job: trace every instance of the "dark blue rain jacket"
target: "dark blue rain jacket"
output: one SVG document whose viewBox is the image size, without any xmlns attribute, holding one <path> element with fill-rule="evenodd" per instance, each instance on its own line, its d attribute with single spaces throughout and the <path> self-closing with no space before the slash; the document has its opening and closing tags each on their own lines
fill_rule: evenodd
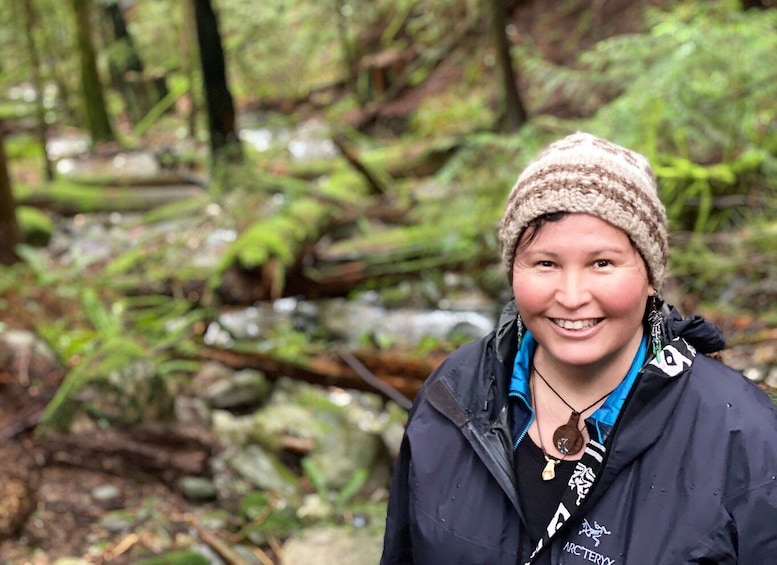
<svg viewBox="0 0 777 565">
<path fill-rule="evenodd" d="M 649 565 L 720 564 L 760 565 L 777 564 L 777 411 L 763 391 L 739 373 L 703 354 L 722 348 L 723 342 L 715 327 L 698 317 L 682 319 L 675 310 L 667 312 L 669 341 L 661 354 L 644 365 L 599 451 L 591 451 L 602 463 L 584 486 L 572 480 L 554 519 L 551 537 L 538 549 L 528 539 L 516 486 L 511 422 L 531 415 L 512 414 L 525 404 L 509 405 L 508 392 L 516 350 L 515 309 L 511 303 L 493 334 L 456 350 L 429 378 L 413 403 L 394 474 L 381 564 L 454 565 L 519 565 L 530 563 L 561 565 Z"/>
</svg>

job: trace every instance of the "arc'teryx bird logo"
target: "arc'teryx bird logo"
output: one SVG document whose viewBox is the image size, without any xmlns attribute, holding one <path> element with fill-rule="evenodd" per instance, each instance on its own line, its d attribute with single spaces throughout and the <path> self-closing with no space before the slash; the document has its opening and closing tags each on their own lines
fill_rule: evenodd
<svg viewBox="0 0 777 565">
<path fill-rule="evenodd" d="M 603 535 L 608 535 L 612 533 L 603 526 L 594 521 L 593 528 L 590 524 L 587 519 L 584 519 L 578 535 L 584 534 L 588 537 L 594 540 L 596 548 L 600 543 L 600 537 Z"/>
</svg>

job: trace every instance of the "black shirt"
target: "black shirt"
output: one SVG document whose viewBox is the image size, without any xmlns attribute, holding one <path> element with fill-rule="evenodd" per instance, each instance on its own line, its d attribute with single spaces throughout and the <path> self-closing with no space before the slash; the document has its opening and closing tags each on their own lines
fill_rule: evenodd
<svg viewBox="0 0 777 565">
<path fill-rule="evenodd" d="M 542 479 L 542 472 L 547 462 L 541 449 L 526 435 L 519 445 L 516 453 L 518 492 L 519 499 L 526 521 L 526 525 L 533 545 L 538 542 L 557 509 L 572 474 L 576 465 L 576 461 L 561 461 L 555 468 L 556 477 L 548 482 Z"/>
</svg>

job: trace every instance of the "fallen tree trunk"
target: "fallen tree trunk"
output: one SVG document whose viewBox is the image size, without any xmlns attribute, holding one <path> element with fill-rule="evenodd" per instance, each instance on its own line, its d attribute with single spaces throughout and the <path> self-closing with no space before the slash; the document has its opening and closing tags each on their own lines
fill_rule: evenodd
<svg viewBox="0 0 777 565">
<path fill-rule="evenodd" d="M 179 428 L 141 426 L 126 430 L 114 428 L 75 434 L 47 433 L 37 441 L 37 445 L 43 452 L 47 465 L 67 465 L 127 477 L 139 473 L 151 475 L 171 488 L 176 489 L 178 479 L 184 476 L 210 476 L 209 460 L 215 449 L 215 440 L 206 440 L 201 429 L 190 434 Z"/>
<path fill-rule="evenodd" d="M 216 361 L 234 369 L 250 368 L 262 371 L 270 380 L 285 377 L 321 386 L 333 386 L 376 393 L 388 400 L 394 400 L 403 405 L 400 396 L 408 401 L 413 399 L 427 377 L 442 361 L 443 355 L 431 355 L 422 359 L 405 357 L 389 352 L 345 352 L 341 351 L 323 354 L 306 359 L 304 363 L 295 363 L 257 352 L 247 353 L 204 346 L 198 353 L 201 360 Z M 366 369 L 373 378 L 365 379 L 362 374 Z M 376 386 L 374 380 L 379 380 L 383 385 Z M 357 360 L 359 365 L 353 364 L 353 359 Z M 354 366 L 359 366 L 362 371 L 356 370 Z"/>
</svg>

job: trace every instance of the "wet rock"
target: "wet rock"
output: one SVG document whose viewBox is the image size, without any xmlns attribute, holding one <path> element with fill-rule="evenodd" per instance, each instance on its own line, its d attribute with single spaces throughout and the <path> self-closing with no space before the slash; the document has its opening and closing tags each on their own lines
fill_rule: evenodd
<svg viewBox="0 0 777 565">
<path fill-rule="evenodd" d="M 112 484 L 103 484 L 92 489 L 90 496 L 97 506 L 104 509 L 117 509 L 123 507 L 123 496 L 121 490 L 116 486 Z"/>
<path fill-rule="evenodd" d="M 100 526 L 110 532 L 117 533 L 129 530 L 135 522 L 136 518 L 133 513 L 123 510 L 119 510 L 103 515 L 99 520 Z"/>
<path fill-rule="evenodd" d="M 243 446 L 248 444 L 254 436 L 254 430 L 255 424 L 253 415 L 237 416 L 227 411 L 221 410 L 214 410 L 211 417 L 212 421 L 212 430 L 215 436 L 225 445 L 238 446 Z"/>
<path fill-rule="evenodd" d="M 746 368 L 742 371 L 745 376 L 752 381 L 758 383 L 763 381 L 765 376 L 764 368 L 752 366 Z"/>
<path fill-rule="evenodd" d="M 494 321 L 491 316 L 473 312 L 462 312 L 447 310 L 431 310 L 406 308 L 386 309 L 371 303 L 338 299 L 319 301 L 321 312 L 321 324 L 333 338 L 344 341 L 354 348 L 366 337 L 370 338 L 374 343 L 385 346 L 392 345 L 414 345 L 425 339 L 449 340 L 455 337 L 461 339 L 475 339 L 487 334 L 494 328 Z"/>
<path fill-rule="evenodd" d="M 317 442 L 331 432 L 331 426 L 324 421 L 318 420 L 312 411 L 302 406 L 292 403 L 286 404 L 274 404 L 256 412 L 253 416 L 253 424 L 251 428 L 251 438 L 258 443 L 274 451 L 280 450 L 283 446 L 284 437 L 290 437 Z"/>
<path fill-rule="evenodd" d="M 322 527 L 307 528 L 292 536 L 284 545 L 281 565 L 319 565 L 323 563 L 330 563 L 340 565 L 363 565 L 379 563 L 382 550 L 382 533 L 349 527 Z"/>
<path fill-rule="evenodd" d="M 24 447 L 13 442 L 0 443 L 0 542 L 16 535 L 22 528 L 38 504 L 38 490 L 40 482 L 40 471 L 33 457 Z"/>
<path fill-rule="evenodd" d="M 175 400 L 174 411 L 175 417 L 175 421 L 182 425 L 200 426 L 204 426 L 210 422 L 210 410 L 208 404 L 204 399 L 197 397 L 189 397 L 178 395 Z"/>
<path fill-rule="evenodd" d="M 256 370 L 246 369 L 231 374 L 228 378 L 222 378 L 211 384 L 204 390 L 203 394 L 205 398 L 212 407 L 220 409 L 237 409 L 261 404 L 266 398 L 271 388 L 270 384 L 264 374 Z"/>
<path fill-rule="evenodd" d="M 371 482 L 381 484 L 388 480 L 388 453 L 382 435 L 388 422 L 383 414 L 382 401 L 376 395 L 339 389 L 329 390 L 307 384 L 284 379 L 278 382 L 267 406 L 254 414 L 253 436 L 257 442 L 274 450 L 282 448 L 282 437 L 287 436 L 311 440 L 313 446 L 308 456 L 327 488 L 336 491 L 344 487 L 359 471 L 370 470 Z"/>
<path fill-rule="evenodd" d="M 327 500 L 323 499 L 318 494 L 312 493 L 305 496 L 301 505 L 297 510 L 298 517 L 305 523 L 315 523 L 330 519 L 334 513 L 334 506 Z"/>
<path fill-rule="evenodd" d="M 378 429 L 360 426 L 358 421 L 351 420 L 345 409 L 340 415 L 340 420 L 332 422 L 331 431 L 319 439 L 309 457 L 319 470 L 329 489 L 336 491 L 341 489 L 354 478 L 357 472 L 367 470 L 372 482 L 380 484 L 388 481 L 388 473 L 384 472 L 390 464 L 386 446 Z"/>
<path fill-rule="evenodd" d="M 227 457 L 229 464 L 240 476 L 261 489 L 277 493 L 285 498 L 293 498 L 298 496 L 300 491 L 299 478 L 279 460 L 276 456 L 257 445 L 249 445 L 236 451 L 232 455 Z"/>
<path fill-rule="evenodd" d="M 178 486 L 186 499 L 193 501 L 202 502 L 215 500 L 217 497 L 217 490 L 215 484 L 210 480 L 204 477 L 188 476 L 184 476 L 178 482 Z"/>
<path fill-rule="evenodd" d="M 765 384 L 773 389 L 777 389 L 777 367 L 772 367 L 768 373 L 765 379 Z"/>
<path fill-rule="evenodd" d="M 407 411 L 394 403 L 387 403 L 386 415 L 387 421 L 384 427 L 381 435 L 393 462 L 398 456 L 405 429 L 407 418 Z"/>
<path fill-rule="evenodd" d="M 17 206 L 16 211 L 19 224 L 22 234 L 22 241 L 30 246 L 44 247 L 48 244 L 55 230 L 55 226 L 52 218 L 42 211 L 36 208 L 28 206 Z"/>
<path fill-rule="evenodd" d="M 212 384 L 221 380 L 228 380 L 234 372 L 231 368 L 223 364 L 216 362 L 205 362 L 200 368 L 192 380 L 193 385 L 197 394 L 201 394 Z"/>
<path fill-rule="evenodd" d="M 50 372 L 61 370 L 55 354 L 48 345 L 31 332 L 20 330 L 9 330 L 0 333 L 0 370 L 10 374 L 22 374 L 28 381 L 39 379 Z"/>
<path fill-rule="evenodd" d="M 111 372 L 106 378 L 95 379 L 78 393 L 78 398 L 90 413 L 98 417 L 128 425 L 144 422 L 162 421 L 171 419 L 174 413 L 175 389 L 172 384 L 157 373 L 154 364 L 148 361 L 142 360 L 127 364 L 119 370 Z"/>
</svg>

